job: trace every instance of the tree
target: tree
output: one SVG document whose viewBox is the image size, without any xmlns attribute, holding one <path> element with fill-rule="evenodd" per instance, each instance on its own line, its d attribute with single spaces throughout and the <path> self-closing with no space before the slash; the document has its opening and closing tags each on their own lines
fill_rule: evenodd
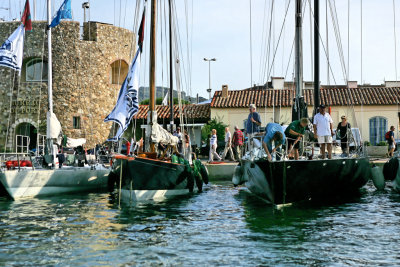
<svg viewBox="0 0 400 267">
<path fill-rule="evenodd" d="M 156 98 L 156 105 L 161 105 L 164 98 L 162 97 L 158 97 L 160 98 Z M 145 99 L 140 102 L 140 105 L 148 105 L 149 103 L 149 99 Z M 190 104 L 190 102 L 186 100 L 182 99 L 181 102 L 183 104 Z M 178 98 L 174 98 L 173 101 L 174 99 L 174 105 L 177 105 L 178 103 Z"/>
<path fill-rule="evenodd" d="M 219 116 L 216 117 L 209 121 L 207 123 L 202 129 L 202 140 L 207 142 L 209 137 L 210 137 L 212 129 L 216 129 L 217 131 L 217 139 L 220 140 L 224 140 L 225 130 L 225 129 L 228 125 L 225 124 Z"/>
</svg>

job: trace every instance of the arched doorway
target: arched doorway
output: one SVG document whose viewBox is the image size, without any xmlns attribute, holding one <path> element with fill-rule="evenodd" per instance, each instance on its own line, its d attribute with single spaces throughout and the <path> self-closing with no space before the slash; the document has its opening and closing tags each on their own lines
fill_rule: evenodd
<svg viewBox="0 0 400 267">
<path fill-rule="evenodd" d="M 37 128 L 31 124 L 26 122 L 25 122 L 18 124 L 15 129 L 15 136 L 25 136 L 29 137 L 29 144 L 25 143 L 27 142 L 20 138 L 18 139 L 17 137 L 17 148 L 19 144 L 20 145 L 25 146 L 29 146 L 29 150 L 33 150 L 36 149 L 37 143 Z"/>
</svg>

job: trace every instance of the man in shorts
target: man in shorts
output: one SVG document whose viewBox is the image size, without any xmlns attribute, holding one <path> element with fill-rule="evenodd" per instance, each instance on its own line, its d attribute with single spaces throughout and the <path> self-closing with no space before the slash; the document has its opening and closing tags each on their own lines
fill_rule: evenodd
<svg viewBox="0 0 400 267">
<path fill-rule="evenodd" d="M 294 154 L 294 159 L 297 160 L 299 159 L 299 153 L 300 141 L 303 136 L 304 133 L 309 121 L 308 120 L 307 118 L 303 118 L 300 120 L 296 120 L 289 124 L 285 131 L 285 134 L 288 140 L 288 151 L 291 151 L 293 148 Z"/>
<path fill-rule="evenodd" d="M 318 139 L 318 142 L 320 145 L 322 159 L 325 159 L 325 149 L 327 146 L 328 154 L 328 158 L 331 159 L 332 155 L 332 146 L 333 126 L 333 121 L 331 117 L 328 112 L 327 114 L 325 111 L 326 109 L 325 105 L 320 105 L 319 108 L 319 113 L 314 116 L 313 126 L 314 130 L 314 137 Z"/>
</svg>

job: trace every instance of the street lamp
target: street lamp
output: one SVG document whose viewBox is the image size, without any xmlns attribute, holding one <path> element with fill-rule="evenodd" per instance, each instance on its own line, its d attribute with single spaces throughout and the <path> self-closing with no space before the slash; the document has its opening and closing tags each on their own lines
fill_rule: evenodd
<svg viewBox="0 0 400 267">
<path fill-rule="evenodd" d="M 209 65 L 209 89 L 208 87 L 207 91 L 209 94 L 209 99 L 211 99 L 211 90 L 212 92 L 211 85 L 211 80 L 210 69 L 210 65 L 211 61 L 216 61 L 216 58 L 213 58 L 209 59 L 205 58 L 202 60 L 207 61 L 208 61 Z"/>
</svg>

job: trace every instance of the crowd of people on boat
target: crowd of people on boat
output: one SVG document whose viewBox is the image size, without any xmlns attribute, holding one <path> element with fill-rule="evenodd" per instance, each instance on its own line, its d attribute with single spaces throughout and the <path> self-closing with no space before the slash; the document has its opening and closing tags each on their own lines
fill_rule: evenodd
<svg viewBox="0 0 400 267">
<path fill-rule="evenodd" d="M 260 115 L 256 110 L 256 106 L 252 103 L 249 107 L 249 114 L 245 126 L 244 133 L 235 125 L 233 138 L 228 126 L 225 129 L 225 146 L 221 157 L 217 152 L 217 129 L 212 129 L 210 140 L 209 161 L 219 160 L 220 161 L 224 160 L 229 152 L 230 158 L 234 161 L 239 161 L 243 152 L 243 145 L 247 142 L 246 149 L 251 150 L 254 145 L 261 146 L 264 150 L 269 161 L 272 161 L 274 153 L 278 161 L 281 157 L 283 144 L 287 146 L 286 154 L 295 160 L 300 158 L 299 150 L 307 129 L 309 129 L 310 121 L 308 118 L 301 118 L 290 123 L 285 129 L 280 124 L 272 122 L 267 124 L 263 133 L 261 129 L 262 124 Z M 336 133 L 334 131 L 332 118 L 326 110 L 326 105 L 320 105 L 318 113 L 314 116 L 312 124 L 313 134 L 310 138 L 320 145 L 320 157 L 323 159 L 327 158 L 332 159 L 332 146 L 334 141 L 333 136 L 336 134 L 336 140 L 340 140 L 340 145 L 344 156 L 349 156 L 349 145 L 351 130 L 351 126 L 345 115 L 341 116 L 341 120 L 336 127 Z M 258 145 L 258 139 L 262 140 Z"/>
</svg>

